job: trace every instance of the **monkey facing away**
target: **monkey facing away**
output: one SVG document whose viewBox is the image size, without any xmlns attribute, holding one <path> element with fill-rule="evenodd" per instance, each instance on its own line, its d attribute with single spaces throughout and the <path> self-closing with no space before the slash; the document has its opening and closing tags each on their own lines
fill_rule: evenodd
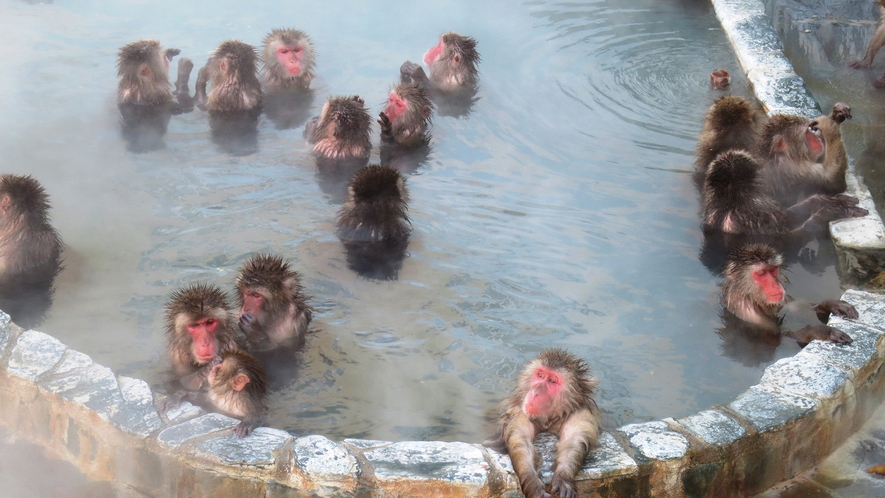
<svg viewBox="0 0 885 498">
<path fill-rule="evenodd" d="M 339 212 L 337 222 L 337 234 L 343 243 L 350 268 L 368 278 L 395 279 L 405 256 L 411 229 L 408 213 L 408 191 L 405 184 L 405 178 L 395 169 L 389 166 L 371 165 L 358 170 L 350 182 L 344 204 Z"/>
<path fill-rule="evenodd" d="M 553 348 L 542 351 L 523 371 L 514 392 L 504 404 L 498 433 L 484 444 L 497 451 L 509 454 L 523 493 L 527 498 L 558 496 L 564 498 L 576 498 L 578 495 L 574 480 L 591 448 L 596 444 L 599 431 L 598 411 L 593 395 L 598 382 L 591 377 L 587 363 L 562 349 Z M 550 494 L 546 491 L 535 466 L 537 456 L 532 442 L 540 432 L 548 432 L 557 435 L 556 455 Z"/>
<path fill-rule="evenodd" d="M 293 89 L 303 91 L 307 91 L 314 76 L 315 60 L 313 46 L 309 37 L 301 31 L 293 29 L 274 29 L 264 39 L 262 60 L 263 64 L 262 81 L 267 91 L 280 91 Z"/>
<path fill-rule="evenodd" d="M 61 270 L 61 256 L 63 244 L 59 234 L 51 224 L 48 213 L 50 207 L 48 196 L 40 183 L 31 176 L 5 174 L 0 176 L 0 308 L 7 312 L 19 326 L 29 327 L 41 321 L 47 309 L 51 306 L 54 280 Z"/>
<path fill-rule="evenodd" d="M 738 149 L 750 151 L 754 148 L 766 119 L 765 114 L 758 108 L 742 97 L 729 95 L 717 99 L 706 114 L 695 152 L 696 157 L 694 179 L 699 187 L 703 186 L 709 165 L 718 155 L 729 150 Z"/>
<path fill-rule="evenodd" d="M 185 378 L 187 391 L 181 391 L 166 399 L 160 408 L 164 412 L 177 406 L 185 399 L 206 405 L 214 411 L 243 420 L 233 430 L 234 434 L 240 438 L 248 436 L 265 421 L 269 409 L 267 397 L 267 377 L 261 364 L 255 357 L 244 351 L 231 349 L 215 357 L 198 371 Z M 208 390 L 203 392 L 204 385 Z"/>
<path fill-rule="evenodd" d="M 796 331 L 782 332 L 780 326 L 781 318 L 777 315 L 786 307 L 801 308 L 801 303 L 789 302 L 778 275 L 784 258 L 775 250 L 766 244 L 749 244 L 732 252 L 724 270 L 721 300 L 724 311 L 754 327 L 761 333 L 775 337 L 788 336 L 805 345 L 815 339 L 851 345 L 852 340 L 847 334 L 835 328 L 822 324 L 807 325 Z M 858 316 L 857 310 L 849 303 L 839 300 L 825 300 L 811 307 L 821 321 L 825 322 L 830 313 L 855 320 Z"/>
<path fill-rule="evenodd" d="M 873 36 L 870 41 L 868 48 L 863 59 L 854 61 L 850 63 L 850 67 L 855 68 L 868 68 L 872 66 L 873 60 L 878 51 L 885 45 L 885 0 L 879 0 L 880 10 L 880 22 Z M 878 88 L 885 88 L 885 74 L 874 81 L 874 86 Z"/>
<path fill-rule="evenodd" d="M 244 263 L 236 280 L 239 309 L 239 325 L 249 341 L 250 349 L 261 350 L 279 348 L 296 348 L 303 344 L 305 334 L 312 318 L 312 309 L 306 303 L 300 276 L 280 256 L 257 254 Z"/>
<path fill-rule="evenodd" d="M 362 99 L 358 95 L 330 97 L 324 105 L 320 115 L 311 119 L 306 126 L 304 135 L 313 146 L 312 151 L 317 157 L 335 160 L 344 159 L 368 158 L 372 146 L 370 138 L 371 117 Z"/>
<path fill-rule="evenodd" d="M 217 356 L 229 351 L 242 349 L 226 295 L 217 286 L 205 284 L 193 284 L 179 289 L 172 293 L 166 305 L 166 332 L 167 344 L 174 374 L 179 378 L 183 378 L 198 371 L 202 367 L 208 364 Z"/>
<path fill-rule="evenodd" d="M 237 40 L 229 40 L 220 44 L 198 73 L 195 98 L 199 107 L 208 111 L 225 112 L 239 112 L 260 110 L 263 94 L 257 74 L 258 60 L 254 47 Z M 211 86 L 207 94 L 207 85 Z"/>
</svg>

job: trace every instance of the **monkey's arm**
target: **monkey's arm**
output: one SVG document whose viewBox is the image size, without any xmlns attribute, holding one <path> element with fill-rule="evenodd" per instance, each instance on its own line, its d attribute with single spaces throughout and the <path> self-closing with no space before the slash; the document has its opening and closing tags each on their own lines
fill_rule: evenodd
<svg viewBox="0 0 885 498">
<path fill-rule="evenodd" d="M 195 84 L 195 93 L 194 98 L 198 107 L 204 110 L 207 99 L 206 89 L 209 75 L 208 65 L 203 67 L 199 70 L 197 80 Z"/>
<path fill-rule="evenodd" d="M 845 175 L 848 165 L 848 158 L 841 135 L 841 131 L 838 122 L 828 116 L 821 116 L 811 123 L 813 128 L 819 129 L 826 146 L 823 168 L 826 179 L 825 193 L 838 194 L 844 192 L 847 188 Z"/>
<path fill-rule="evenodd" d="M 194 101 L 189 92 L 189 80 L 194 64 L 189 58 L 183 58 L 179 60 L 177 74 L 177 79 L 175 85 L 174 95 L 177 101 L 177 105 L 172 112 L 179 113 L 188 112 L 192 110 L 194 105 Z"/>
<path fill-rule="evenodd" d="M 854 306 L 847 302 L 840 300 L 826 300 L 812 306 L 812 308 L 816 313 L 819 320 L 823 323 L 827 323 L 830 313 L 838 317 L 842 317 L 853 320 L 857 319 L 859 316 L 858 312 Z"/>
<path fill-rule="evenodd" d="M 381 128 L 381 138 L 383 142 L 390 144 L 394 144 L 396 143 L 395 139 L 393 135 L 392 126 L 389 118 L 386 113 L 382 111 L 379 113 L 379 117 L 378 122 Z"/>
<path fill-rule="evenodd" d="M 876 30 L 870 42 L 869 46 L 863 59 L 854 61 L 849 66 L 853 68 L 866 68 L 871 67 L 874 58 L 876 54 L 885 44 L 885 25 L 880 20 L 880 24 Z M 885 8 L 881 9 L 885 14 Z"/>
<path fill-rule="evenodd" d="M 551 494 L 563 498 L 577 498 L 578 494 L 574 484 L 575 477 L 582 466 L 587 454 L 598 438 L 598 426 L 597 417 L 589 410 L 583 409 L 572 414 L 563 424 L 558 434 L 559 440 L 556 446 L 557 453 L 551 487 Z"/>
<path fill-rule="evenodd" d="M 263 425 L 266 419 L 266 415 L 263 415 L 254 417 L 247 418 L 234 427 L 233 432 L 237 437 L 241 438 L 249 436 L 254 430 L 254 429 Z"/>
<path fill-rule="evenodd" d="M 821 324 L 810 324 L 796 331 L 787 332 L 785 335 L 794 339 L 801 345 L 805 345 L 816 339 L 819 340 L 833 342 L 840 344 L 851 344 L 853 341 L 849 335 L 836 328 Z"/>
<path fill-rule="evenodd" d="M 164 53 L 164 57 L 165 57 L 167 62 L 171 62 L 174 57 L 180 54 L 180 49 L 171 48 L 167 49 Z"/>
<path fill-rule="evenodd" d="M 825 230 L 829 222 L 841 219 L 865 216 L 869 214 L 868 210 L 858 207 L 859 200 L 852 196 L 842 194 L 833 196 L 818 194 L 810 197 L 786 210 L 791 226 L 798 226 L 798 230 L 803 230 L 809 232 L 819 232 Z"/>
<path fill-rule="evenodd" d="M 536 456 L 533 444 L 536 433 L 535 426 L 525 413 L 519 412 L 510 419 L 504 430 L 504 441 L 514 469 L 520 484 L 521 489 L 526 498 L 546 498 L 551 496 L 545 491 L 545 487 L 538 474 L 535 466 Z"/>
<path fill-rule="evenodd" d="M 406 83 L 412 82 L 426 90 L 430 88 L 430 82 L 424 70 L 421 66 L 410 61 L 406 61 L 401 67 L 400 71 L 401 73 L 401 82 Z"/>
</svg>

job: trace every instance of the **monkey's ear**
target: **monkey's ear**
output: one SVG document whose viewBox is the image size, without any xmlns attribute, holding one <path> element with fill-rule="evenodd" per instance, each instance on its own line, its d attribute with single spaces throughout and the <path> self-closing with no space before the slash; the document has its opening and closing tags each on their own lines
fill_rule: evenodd
<svg viewBox="0 0 885 498">
<path fill-rule="evenodd" d="M 459 65 L 461 62 L 462 58 L 460 54 L 455 54 L 453 57 L 453 61 L 454 63 Z"/>
<path fill-rule="evenodd" d="M 250 378 L 245 374 L 239 372 L 232 381 L 232 388 L 236 391 L 240 391 L 250 382 Z"/>
<path fill-rule="evenodd" d="M 222 72 L 226 73 L 228 70 L 228 63 L 227 58 L 222 58 L 219 62 L 219 68 Z"/>
<path fill-rule="evenodd" d="M 788 146 L 787 140 L 781 135 L 775 135 L 772 140 L 772 145 L 771 147 L 773 152 L 784 152 L 787 150 Z"/>
<path fill-rule="evenodd" d="M 145 63 L 143 63 L 139 68 L 139 72 L 141 76 L 146 77 L 150 76 L 151 75 L 151 71 L 149 66 Z"/>
<path fill-rule="evenodd" d="M 291 292 L 295 287 L 296 283 L 296 279 L 294 277 L 290 277 L 283 280 L 282 285 L 283 283 L 283 286 L 286 290 Z"/>
<path fill-rule="evenodd" d="M 0 212 L 1 210 L 3 215 L 7 214 L 10 208 L 11 203 L 11 199 L 9 195 L 7 194 L 2 197 L 2 200 L 0 200 Z"/>
</svg>

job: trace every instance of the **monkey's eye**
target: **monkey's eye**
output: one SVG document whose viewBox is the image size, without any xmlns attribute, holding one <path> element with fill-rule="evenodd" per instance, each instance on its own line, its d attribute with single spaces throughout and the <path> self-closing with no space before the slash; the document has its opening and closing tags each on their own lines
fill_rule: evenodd
<svg viewBox="0 0 885 498">
<path fill-rule="evenodd" d="M 211 327 L 217 324 L 217 320 L 213 319 L 208 319 L 204 322 L 207 327 Z"/>
<path fill-rule="evenodd" d="M 541 371 L 537 372 L 537 377 L 540 379 L 544 379 L 544 375 Z"/>
</svg>

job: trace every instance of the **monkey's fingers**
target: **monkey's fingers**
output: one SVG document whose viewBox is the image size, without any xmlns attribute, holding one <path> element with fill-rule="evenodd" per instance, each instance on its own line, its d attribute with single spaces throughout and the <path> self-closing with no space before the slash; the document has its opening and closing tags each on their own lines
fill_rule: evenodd
<svg viewBox="0 0 885 498">
<path fill-rule="evenodd" d="M 820 313 L 833 314 L 833 315 L 850 319 L 857 319 L 859 315 L 855 307 L 847 302 L 839 300 L 825 300 L 813 306 L 812 308 L 815 312 Z"/>
<path fill-rule="evenodd" d="M 869 211 L 866 209 L 857 207 L 847 208 L 847 217 L 863 217 L 869 215 Z"/>
<path fill-rule="evenodd" d="M 578 494 L 573 484 L 555 475 L 551 483 L 551 494 L 560 498 L 577 498 Z"/>
<path fill-rule="evenodd" d="M 864 59 L 860 60 L 856 60 L 850 63 L 849 67 L 857 69 L 862 68 L 868 68 L 871 66 L 870 62 L 869 62 Z"/>
<path fill-rule="evenodd" d="M 847 119 L 852 119 L 851 108 L 847 103 L 839 102 L 834 105 L 830 118 L 838 123 L 842 123 Z"/>
<path fill-rule="evenodd" d="M 852 344 L 853 340 L 849 335 L 837 329 L 830 327 L 830 335 L 828 340 L 835 343 L 848 345 Z"/>
<path fill-rule="evenodd" d="M 249 436 L 254 431 L 255 426 L 252 422 L 242 421 L 241 423 L 234 427 L 233 431 L 235 435 L 239 438 L 243 438 Z"/>
<path fill-rule="evenodd" d="M 364 104 L 364 100 L 358 95 L 354 95 L 351 99 L 361 104 Z"/>
<path fill-rule="evenodd" d="M 180 54 L 180 49 L 170 48 L 165 51 L 164 55 L 167 60 L 167 61 L 171 62 L 172 59 L 176 56 Z"/>
<path fill-rule="evenodd" d="M 859 199 L 853 196 L 848 195 L 844 194 L 839 194 L 835 196 L 834 195 L 834 199 L 838 201 L 842 206 L 848 206 L 850 207 L 858 205 Z"/>
<path fill-rule="evenodd" d="M 813 120 L 809 125 L 809 129 L 813 131 L 817 131 L 819 128 L 819 124 L 820 124 L 818 120 Z"/>
<path fill-rule="evenodd" d="M 391 128 L 391 124 L 389 118 L 383 110 L 379 114 L 379 118 L 378 123 L 382 126 L 382 130 Z"/>
</svg>

